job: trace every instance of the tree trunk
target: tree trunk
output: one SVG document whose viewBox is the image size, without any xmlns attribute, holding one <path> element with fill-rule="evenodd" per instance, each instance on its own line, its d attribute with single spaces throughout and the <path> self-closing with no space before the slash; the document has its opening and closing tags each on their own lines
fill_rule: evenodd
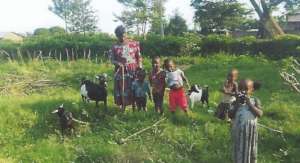
<svg viewBox="0 0 300 163">
<path fill-rule="evenodd" d="M 160 28 L 161 36 L 163 39 L 165 35 L 164 31 L 163 16 L 163 4 L 162 0 L 160 0 L 160 16 L 159 14 L 160 18 Z"/>
<path fill-rule="evenodd" d="M 251 3 L 254 8 L 260 19 L 260 21 L 261 25 L 262 25 L 269 35 L 270 37 L 274 37 L 285 34 L 284 33 L 284 31 L 282 29 L 272 16 L 271 11 L 267 4 L 266 4 L 265 0 L 260 0 L 261 4 L 262 7 L 259 6 L 255 0 L 250 0 Z"/>
<path fill-rule="evenodd" d="M 275 37 L 280 35 L 284 35 L 284 31 L 282 29 L 272 16 L 265 16 L 260 20 L 263 26 L 268 33 L 271 37 Z M 268 14 L 270 13 L 265 13 Z"/>
</svg>

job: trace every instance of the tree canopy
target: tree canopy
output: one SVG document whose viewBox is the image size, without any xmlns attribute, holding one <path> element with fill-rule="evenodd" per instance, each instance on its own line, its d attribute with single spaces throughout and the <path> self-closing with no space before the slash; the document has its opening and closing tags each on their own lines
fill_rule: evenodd
<svg viewBox="0 0 300 163">
<path fill-rule="evenodd" d="M 91 4 L 91 0 L 52 0 L 54 6 L 50 6 L 49 9 L 51 11 L 62 19 L 64 20 L 65 24 L 66 31 L 74 32 L 79 33 L 94 32 L 97 28 L 97 24 L 98 18 L 96 15 L 96 11 L 92 8 Z"/>
<path fill-rule="evenodd" d="M 236 1 L 228 0 L 223 1 L 223 0 L 214 1 L 210 0 L 192 0 L 192 4 L 191 5 L 196 9 L 195 16 L 194 18 L 196 23 L 199 23 L 201 27 L 201 31 L 205 34 L 209 33 L 214 30 L 222 30 L 224 29 L 233 30 L 239 27 L 243 22 L 246 18 L 246 17 L 251 11 L 245 7 L 245 5 Z"/>
<path fill-rule="evenodd" d="M 176 10 L 174 14 L 170 19 L 169 22 L 166 27 L 165 31 L 167 35 L 173 35 L 180 36 L 184 34 L 184 32 L 187 32 L 188 31 L 188 27 L 186 23 L 186 20 L 182 17 L 181 17 L 179 12 Z"/>
</svg>

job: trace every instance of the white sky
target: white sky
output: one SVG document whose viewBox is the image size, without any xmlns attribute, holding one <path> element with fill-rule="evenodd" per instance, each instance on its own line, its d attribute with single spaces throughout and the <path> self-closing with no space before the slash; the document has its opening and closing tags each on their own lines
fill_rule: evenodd
<svg viewBox="0 0 300 163">
<path fill-rule="evenodd" d="M 41 27 L 61 26 L 64 27 L 63 21 L 51 12 L 48 10 L 48 6 L 52 4 L 52 0 L 0 0 L 0 18 L 1 22 L 0 27 L 0 32 L 8 32 L 12 31 L 17 32 L 33 32 L 34 29 Z M 121 23 L 114 22 L 115 19 L 112 13 L 119 14 L 122 9 L 122 5 L 117 2 L 117 0 L 92 0 L 92 5 L 98 12 L 99 19 L 98 28 L 102 30 L 100 31 L 112 33 L 115 27 Z M 186 19 L 189 25 L 192 25 L 192 20 L 194 13 L 193 9 L 190 5 L 190 0 L 169 0 L 166 6 L 167 10 L 166 13 L 169 17 L 177 7 L 178 8 L 183 17 Z"/>
<path fill-rule="evenodd" d="M 28 32 L 33 32 L 34 29 L 41 27 L 61 26 L 64 27 L 63 21 L 51 12 L 48 10 L 48 6 L 52 4 L 52 0 L 0 0 L 0 32 L 19 32 L 23 33 Z M 122 9 L 122 5 L 117 2 L 117 0 L 92 0 L 92 4 L 94 8 L 98 11 L 99 20 L 98 27 L 101 31 L 105 32 L 112 33 L 115 27 L 121 23 L 114 22 L 114 17 L 112 13 L 119 14 Z M 191 0 L 168 0 L 166 7 L 166 14 L 169 18 L 177 8 L 182 16 L 186 19 L 189 26 L 192 26 L 194 10 L 190 5 Z"/>
</svg>

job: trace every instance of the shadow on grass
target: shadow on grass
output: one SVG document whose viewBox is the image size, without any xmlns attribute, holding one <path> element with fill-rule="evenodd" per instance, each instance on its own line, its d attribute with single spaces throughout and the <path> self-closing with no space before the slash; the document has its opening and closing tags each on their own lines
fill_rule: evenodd
<svg viewBox="0 0 300 163">
<path fill-rule="evenodd" d="M 25 137 L 30 138 L 34 140 L 39 139 L 44 139 L 51 135 L 56 134 L 54 135 L 60 134 L 60 127 L 59 120 L 57 115 L 50 113 L 62 104 L 64 104 L 65 110 L 73 113 L 73 117 L 81 121 L 90 123 L 91 132 L 97 131 L 97 125 L 104 122 L 106 114 L 111 116 L 117 114 L 115 107 L 107 111 L 104 110 L 103 103 L 97 109 L 93 103 L 89 104 L 85 104 L 81 102 L 78 104 L 71 101 L 67 101 L 63 99 L 62 100 L 54 99 L 50 99 L 48 100 L 38 101 L 38 102 L 27 104 L 23 104 L 22 107 L 26 108 L 30 108 L 37 118 L 35 124 L 31 128 L 27 129 Z M 76 130 L 82 126 L 74 121 Z"/>
</svg>

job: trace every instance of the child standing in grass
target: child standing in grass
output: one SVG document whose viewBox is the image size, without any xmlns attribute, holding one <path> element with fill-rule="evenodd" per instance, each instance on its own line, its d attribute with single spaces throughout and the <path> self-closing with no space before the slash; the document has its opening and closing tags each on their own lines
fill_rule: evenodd
<svg viewBox="0 0 300 163">
<path fill-rule="evenodd" d="M 233 159 L 234 163 L 257 163 L 257 140 L 258 142 L 257 118 L 262 116 L 263 112 L 261 109 L 261 104 L 259 99 L 252 96 L 254 91 L 260 88 L 260 83 L 251 81 L 253 80 L 244 80 L 240 81 L 239 86 L 239 91 L 242 92 L 238 95 L 236 106 L 234 107 L 234 111 L 235 115 L 233 121 L 232 130 L 233 150 L 233 154 L 234 158 Z"/>
<path fill-rule="evenodd" d="M 149 80 L 152 88 L 152 94 L 156 112 L 158 112 L 161 114 L 163 114 L 163 103 L 165 88 L 165 82 L 166 76 L 165 72 L 161 69 L 161 66 L 160 57 L 154 57 L 152 60 L 152 70 L 149 76 Z"/>
<path fill-rule="evenodd" d="M 221 102 L 218 106 L 218 109 L 216 113 L 216 116 L 221 119 L 225 120 L 230 121 L 228 114 L 229 111 L 232 107 L 232 103 L 236 100 L 235 96 L 237 95 L 238 91 L 238 86 L 237 82 L 238 76 L 239 73 L 237 69 L 233 69 L 228 73 L 227 78 L 221 90 L 222 94 L 223 92 L 223 97 Z"/>
<path fill-rule="evenodd" d="M 187 98 L 185 94 L 184 83 L 185 81 L 187 85 L 189 88 L 189 84 L 188 80 L 184 74 L 185 73 L 181 70 L 176 68 L 174 63 L 173 60 L 169 59 L 166 59 L 164 63 L 166 71 L 166 79 L 168 88 L 170 88 L 169 97 L 169 108 L 172 113 L 174 113 L 178 107 L 182 110 L 187 113 L 188 105 Z"/>
<path fill-rule="evenodd" d="M 146 80 L 145 82 L 146 74 L 145 70 L 139 70 L 137 73 L 137 79 L 133 82 L 132 87 L 133 97 L 135 105 L 136 104 L 138 111 L 144 110 L 142 111 L 147 111 L 146 105 L 147 101 L 147 94 L 152 102 L 152 99 L 150 91 L 150 86 L 148 82 Z M 133 108 L 135 108 L 135 106 L 133 103 Z"/>
</svg>

